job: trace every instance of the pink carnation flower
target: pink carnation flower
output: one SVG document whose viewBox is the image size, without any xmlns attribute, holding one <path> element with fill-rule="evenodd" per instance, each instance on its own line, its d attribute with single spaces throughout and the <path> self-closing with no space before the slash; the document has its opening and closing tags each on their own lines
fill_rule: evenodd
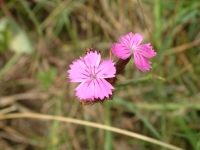
<svg viewBox="0 0 200 150">
<path fill-rule="evenodd" d="M 120 37 L 119 40 L 120 43 L 117 43 L 113 44 L 112 49 L 113 54 L 119 58 L 124 59 L 124 60 L 131 56 L 131 55 L 135 55 L 134 56 L 135 63 L 138 68 L 144 72 L 150 70 L 151 66 L 151 62 L 146 58 L 149 58 L 154 57 L 156 54 L 150 45 L 150 43 L 146 44 L 139 44 L 142 42 L 143 38 L 141 34 L 137 33 L 133 34 L 131 31 L 129 34 Z"/>
<path fill-rule="evenodd" d="M 109 95 L 112 95 L 112 91 L 114 88 L 110 83 L 105 80 L 105 78 L 110 78 L 115 77 L 116 69 L 112 60 L 106 60 L 100 63 L 101 57 L 100 53 L 91 51 L 87 53 L 85 57 L 80 57 L 80 59 L 76 60 L 70 65 L 70 69 L 68 70 L 70 82 L 81 82 L 81 84 L 75 89 L 76 93 L 76 95 L 80 100 L 84 100 L 93 101 L 97 99 L 103 100 L 105 98 L 109 98 Z"/>
</svg>

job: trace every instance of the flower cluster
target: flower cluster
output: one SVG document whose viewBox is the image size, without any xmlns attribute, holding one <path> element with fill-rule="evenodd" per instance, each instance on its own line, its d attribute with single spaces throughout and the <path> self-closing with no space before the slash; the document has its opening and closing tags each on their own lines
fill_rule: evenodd
<svg viewBox="0 0 200 150">
<path fill-rule="evenodd" d="M 150 45 L 150 43 L 146 44 L 140 44 L 143 39 L 141 34 L 137 33 L 133 34 L 132 32 L 128 34 L 119 38 L 119 43 L 113 44 L 111 48 L 114 55 L 119 58 L 118 63 L 117 61 L 116 65 L 112 59 L 106 60 L 101 61 L 101 57 L 100 52 L 90 49 L 86 52 L 86 56 L 76 60 L 70 65 L 70 69 L 68 70 L 70 82 L 77 82 L 81 84 L 75 89 L 76 95 L 80 100 L 81 104 L 85 105 L 86 104 L 91 104 L 95 102 L 102 102 L 106 99 L 111 99 L 112 97 L 113 91 L 115 84 L 116 79 L 116 75 L 120 73 L 126 66 L 130 59 L 131 55 L 133 55 L 136 66 L 143 72 L 150 70 L 151 66 L 151 62 L 146 58 L 151 58 L 157 55 L 156 54 Z"/>
</svg>

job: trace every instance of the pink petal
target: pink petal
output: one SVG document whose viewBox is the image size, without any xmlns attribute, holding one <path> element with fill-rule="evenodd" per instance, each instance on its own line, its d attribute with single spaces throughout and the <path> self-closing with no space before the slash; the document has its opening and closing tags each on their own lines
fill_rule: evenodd
<svg viewBox="0 0 200 150">
<path fill-rule="evenodd" d="M 86 56 L 84 58 L 85 62 L 87 66 L 94 67 L 95 65 L 97 68 L 100 62 L 101 57 L 100 54 L 95 51 L 96 52 L 91 52 L 93 51 L 89 52 L 88 52 Z"/>
<path fill-rule="evenodd" d="M 138 68 L 144 72 L 150 70 L 150 68 L 152 68 L 150 64 L 152 63 L 150 62 L 146 59 L 146 58 L 139 54 L 135 53 L 134 56 L 135 63 Z"/>
<path fill-rule="evenodd" d="M 156 56 L 156 52 L 153 50 L 151 45 L 150 44 L 149 42 L 148 44 L 146 44 L 138 45 L 137 48 L 136 53 L 138 53 L 144 56 L 145 57 L 150 58 Z"/>
<path fill-rule="evenodd" d="M 98 86 L 99 90 L 98 88 L 99 92 L 99 97 L 100 99 L 104 99 L 105 97 L 109 98 L 109 94 L 113 94 L 112 93 L 111 89 L 114 89 L 113 86 L 104 79 L 97 79 L 97 80 L 99 84 L 99 88 Z"/>
<path fill-rule="evenodd" d="M 86 82 L 82 82 L 79 86 L 77 86 L 76 90 L 75 88 L 76 94 L 76 95 L 80 100 L 84 99 L 86 88 L 85 89 Z"/>
<path fill-rule="evenodd" d="M 99 97 L 102 101 L 106 96 L 108 98 L 110 93 L 111 96 L 112 92 L 111 90 L 115 88 L 114 87 L 104 79 L 95 79 L 97 80 L 93 80 L 81 83 L 75 90 L 76 92 L 76 96 L 81 100 L 90 100 L 88 101 L 94 100 L 94 98 L 98 99 Z"/>
<path fill-rule="evenodd" d="M 116 43 L 118 44 L 113 44 L 112 49 L 113 54 L 117 57 L 123 59 L 127 59 L 131 54 L 129 48 L 121 44 Z"/>
<path fill-rule="evenodd" d="M 130 45 L 130 39 L 128 39 L 124 36 L 120 36 L 119 40 L 120 44 L 122 44 L 124 46 L 129 47 Z"/>
<path fill-rule="evenodd" d="M 95 86 L 94 91 L 94 97 L 97 99 L 101 97 L 100 94 L 101 96 L 101 92 L 99 86 L 99 82 L 96 80 L 94 80 L 94 88 Z"/>
<path fill-rule="evenodd" d="M 85 69 L 86 67 L 84 63 L 80 60 L 78 60 L 74 61 L 70 66 L 70 68 L 67 72 L 69 73 L 68 79 L 69 78 L 71 82 L 82 82 L 86 80 L 87 78 L 88 80 L 88 73 L 86 69 Z"/>
<path fill-rule="evenodd" d="M 101 79 L 103 84 L 104 84 L 105 87 L 107 87 L 108 93 L 111 94 L 112 94 L 111 90 L 115 89 L 114 88 L 109 82 L 104 79 Z"/>
<path fill-rule="evenodd" d="M 102 62 L 101 63 L 98 68 L 96 72 L 98 76 L 98 78 L 108 78 L 115 77 L 116 72 L 116 68 L 115 68 L 113 60 L 106 60 Z"/>
<path fill-rule="evenodd" d="M 137 33 L 135 33 L 131 40 L 133 41 L 131 42 L 135 44 L 138 45 L 142 42 L 143 38 L 141 34 Z"/>
<path fill-rule="evenodd" d="M 92 81 L 88 81 L 86 82 L 82 82 L 75 90 L 76 92 L 76 96 L 81 100 L 94 100 L 94 92 L 92 92 L 94 88 L 93 87 Z"/>
<path fill-rule="evenodd" d="M 131 31 L 130 33 L 126 35 L 123 37 L 121 36 L 119 39 L 120 43 L 125 45 L 126 46 L 130 48 L 130 47 L 138 45 L 142 42 L 143 38 L 141 34 L 137 33 L 133 34 Z"/>
</svg>

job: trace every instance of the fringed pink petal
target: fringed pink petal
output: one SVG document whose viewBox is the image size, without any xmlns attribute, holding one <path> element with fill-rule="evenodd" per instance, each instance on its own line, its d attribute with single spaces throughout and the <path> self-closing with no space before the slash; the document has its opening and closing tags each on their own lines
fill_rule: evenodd
<svg viewBox="0 0 200 150">
<path fill-rule="evenodd" d="M 152 63 L 150 62 L 144 57 L 143 56 L 136 53 L 135 52 L 134 58 L 136 66 L 142 71 L 145 72 L 145 71 L 149 71 L 150 69 L 151 68 L 152 68 L 150 64 Z"/>
<path fill-rule="evenodd" d="M 103 100 L 105 97 L 108 98 L 110 97 L 108 96 L 112 94 L 112 89 L 114 89 L 114 87 L 104 79 L 98 79 L 96 80 L 90 81 L 81 83 L 75 90 L 76 92 L 76 96 L 81 100 L 86 100 L 90 101 L 94 100 L 94 98 Z"/>
<path fill-rule="evenodd" d="M 85 66 L 83 62 L 79 60 L 77 60 L 73 62 L 70 66 L 70 70 L 66 71 L 69 73 L 68 79 L 69 78 L 71 82 L 81 82 L 85 81 L 88 77 L 88 73 L 85 69 Z"/>
<path fill-rule="evenodd" d="M 94 80 L 94 86 L 95 88 L 94 93 L 94 97 L 97 99 L 101 97 L 101 92 L 99 87 L 100 87 L 99 83 L 100 84 L 97 80 Z"/>
<path fill-rule="evenodd" d="M 130 39 L 128 39 L 124 36 L 120 36 L 119 40 L 120 44 L 122 44 L 124 46 L 129 47 L 130 43 Z"/>
<path fill-rule="evenodd" d="M 129 36 L 131 40 L 130 39 L 130 44 L 133 45 L 131 46 L 138 45 L 142 42 L 143 38 L 141 34 L 137 33 L 133 34 L 129 33 L 128 36 Z"/>
<path fill-rule="evenodd" d="M 127 47 L 137 46 L 138 45 L 142 42 L 143 38 L 141 34 L 137 33 L 134 34 L 132 32 L 128 33 L 128 34 L 124 36 L 120 36 L 119 41 L 121 44 Z"/>
<path fill-rule="evenodd" d="M 86 93 L 87 87 L 87 82 L 83 82 L 75 89 L 76 93 L 76 96 L 81 100 L 86 99 L 86 97 L 87 97 L 85 93 Z"/>
<path fill-rule="evenodd" d="M 109 93 L 111 93 L 111 91 L 110 87 L 105 86 L 104 82 L 108 82 L 104 79 L 97 79 L 97 82 L 99 82 L 99 87 L 98 87 L 101 94 L 99 98 L 102 100 L 106 97 L 107 98 L 109 98 Z"/>
<path fill-rule="evenodd" d="M 94 86 L 92 82 L 93 81 L 86 81 L 88 82 L 83 82 L 75 89 L 76 93 L 76 96 L 81 100 L 90 100 L 90 101 L 94 100 Z"/>
<path fill-rule="evenodd" d="M 96 72 L 99 79 L 100 78 L 108 78 L 115 77 L 116 72 L 116 68 L 115 68 L 113 60 L 106 60 L 102 62 L 101 63 L 98 68 Z"/>
<path fill-rule="evenodd" d="M 122 59 L 127 59 L 131 54 L 131 53 L 128 47 L 125 46 L 121 44 L 116 43 L 118 44 L 113 44 L 112 47 L 112 51 L 115 56 Z"/>
<path fill-rule="evenodd" d="M 96 52 L 98 51 L 91 52 L 93 51 L 87 53 L 87 54 L 84 58 L 85 62 L 87 66 L 94 67 L 94 66 L 97 67 L 99 65 L 101 57 L 99 53 Z"/>
<path fill-rule="evenodd" d="M 156 52 L 153 50 L 151 45 L 150 44 L 149 42 L 148 44 L 144 44 L 137 46 L 137 48 L 136 53 L 137 53 L 143 56 L 148 58 L 152 58 L 152 57 L 156 56 Z"/>
</svg>

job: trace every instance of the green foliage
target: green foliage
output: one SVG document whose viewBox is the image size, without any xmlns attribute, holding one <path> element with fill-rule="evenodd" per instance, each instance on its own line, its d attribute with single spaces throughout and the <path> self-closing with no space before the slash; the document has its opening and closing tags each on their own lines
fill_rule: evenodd
<svg viewBox="0 0 200 150">
<path fill-rule="evenodd" d="M 4 52 L 8 46 L 10 42 L 11 34 L 11 33 L 7 24 L 6 20 L 5 19 L 1 19 L 0 22 L 0 52 Z"/>
<path fill-rule="evenodd" d="M 0 19 L 0 51 L 3 51 L 7 49 L 8 48 L 15 52 L 16 53 L 22 54 L 24 53 L 28 53 L 28 54 L 32 53 L 34 49 L 32 44 L 30 41 L 30 40 L 27 35 L 12 19 L 4 17 Z"/>
<path fill-rule="evenodd" d="M 57 72 L 56 68 L 52 67 L 50 67 L 48 71 L 39 70 L 37 74 L 37 78 L 41 83 L 44 88 L 48 89 L 52 84 L 53 80 L 55 77 Z"/>
</svg>

